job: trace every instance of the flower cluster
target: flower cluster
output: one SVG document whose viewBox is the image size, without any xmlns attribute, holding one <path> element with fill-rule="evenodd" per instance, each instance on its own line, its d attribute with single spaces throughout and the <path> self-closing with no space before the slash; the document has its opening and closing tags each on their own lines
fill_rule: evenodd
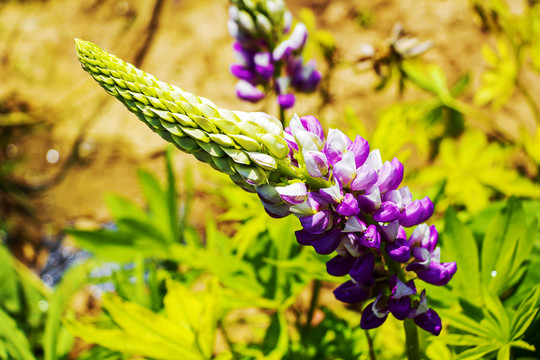
<svg viewBox="0 0 540 360">
<path fill-rule="evenodd" d="M 417 325 L 437 336 L 441 329 L 441 321 L 436 312 L 427 307 L 425 292 L 418 294 L 413 280 L 405 281 L 412 275 L 430 284 L 446 285 L 457 271 L 456 262 L 440 263 L 440 250 L 437 246 L 438 234 L 435 226 L 427 226 L 424 222 L 431 217 L 434 207 L 429 197 L 414 201 L 408 187 L 399 187 L 403 177 L 403 166 L 396 158 L 383 163 L 378 149 L 371 151 L 368 142 L 358 135 L 353 142 L 339 130 L 330 129 L 326 140 L 320 122 L 313 116 L 299 117 L 295 114 L 285 132 L 290 151 L 289 155 L 291 162 L 307 172 L 309 176 L 326 182 L 329 186 L 319 188 L 307 186 L 305 182 L 295 182 L 275 189 L 283 205 L 266 189 L 259 194 L 268 212 L 275 216 L 283 216 L 291 212 L 298 216 L 303 228 L 296 232 L 297 241 L 303 245 L 310 245 L 320 254 L 330 254 L 336 251 L 337 255 L 326 263 L 329 275 L 338 276 L 350 275 L 350 279 L 334 290 L 335 298 L 346 303 L 359 303 L 375 297 L 375 301 L 366 306 L 362 314 L 361 327 L 367 329 L 378 327 L 385 321 L 389 313 L 398 319 L 413 318 Z M 416 227 L 408 236 L 404 228 Z"/>
<path fill-rule="evenodd" d="M 313 60 L 303 63 L 302 52 L 307 39 L 307 31 L 304 24 L 298 23 L 291 32 L 292 20 L 292 15 L 285 7 L 282 0 L 264 1 L 232 0 L 229 12 L 228 28 L 230 33 L 236 40 L 233 47 L 237 62 L 231 66 L 231 73 L 239 79 L 236 88 L 236 95 L 242 99 L 255 103 L 265 97 L 265 90 L 272 89 L 277 95 L 277 100 L 281 108 L 287 109 L 293 106 L 295 102 L 295 97 L 290 88 L 302 92 L 311 92 L 316 89 L 321 79 L 321 75 L 315 68 L 315 64 Z"/>
</svg>

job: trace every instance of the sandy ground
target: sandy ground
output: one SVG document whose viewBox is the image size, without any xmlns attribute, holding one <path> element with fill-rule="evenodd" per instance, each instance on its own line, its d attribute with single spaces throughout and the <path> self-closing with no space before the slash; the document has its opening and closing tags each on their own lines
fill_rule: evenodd
<svg viewBox="0 0 540 360">
<path fill-rule="evenodd" d="M 77 1 L 52 0 L 48 1 L 10 1 L 0 3 L 0 101 L 29 108 L 27 121 L 40 121 L 47 125 L 35 130 L 32 136 L 18 134 L 12 138 L 16 157 L 24 160 L 15 174 L 30 185 L 37 185 L 50 178 L 62 168 L 78 135 L 83 151 L 83 161 L 75 164 L 60 183 L 31 198 L 37 209 L 36 215 L 46 232 L 54 233 L 69 223 L 85 221 L 100 223 L 109 218 L 102 199 L 105 193 L 114 191 L 139 200 L 140 194 L 136 183 L 135 170 L 139 165 L 163 174 L 162 152 L 166 146 L 161 138 L 153 134 L 118 102 L 100 89 L 80 67 L 75 54 L 74 37 L 91 41 L 129 62 L 140 60 L 140 67 L 160 79 L 212 100 L 221 107 L 250 111 L 261 110 L 276 114 L 276 107 L 270 102 L 253 105 L 241 101 L 234 96 L 235 80 L 228 70 L 233 58 L 231 47 L 232 41 L 226 30 L 227 2 L 223 0 L 164 0 L 157 23 L 150 24 L 156 1 L 133 0 L 129 1 L 91 0 Z M 468 71 L 473 75 L 473 89 L 478 86 L 480 72 L 486 67 L 480 53 L 481 44 L 493 40 L 480 31 L 467 0 L 403 0 L 397 1 L 304 0 L 286 2 L 293 13 L 297 15 L 302 7 L 312 8 L 320 27 L 334 33 L 340 57 L 347 61 L 353 61 L 359 56 L 361 43 L 379 44 L 387 37 L 395 22 L 400 21 L 408 32 L 422 40 L 432 39 L 436 46 L 425 55 L 425 61 L 437 63 L 442 67 L 451 83 Z M 331 83 L 332 102 L 320 113 L 316 113 L 319 99 L 301 95 L 294 110 L 302 115 L 316 114 L 326 126 L 339 124 L 346 106 L 351 106 L 369 129 L 373 128 L 377 111 L 396 99 L 396 88 L 379 93 L 373 91 L 374 75 L 356 73 L 352 67 L 344 66 L 336 70 Z M 493 120 L 507 123 L 508 132 L 515 135 L 518 122 L 507 120 L 520 118 L 532 129 L 531 117 L 522 99 L 515 95 L 512 107 L 506 108 Z M 176 153 L 176 168 L 179 173 L 186 167 L 193 169 L 197 180 L 204 183 L 200 164 L 190 156 Z M 61 159 L 55 164 L 46 162 L 46 154 L 51 149 L 58 151 Z M 361 27 L 356 19 L 362 13 L 372 19 L 370 27 Z M 540 93 L 540 85 L 525 77 L 534 95 Z M 22 231 L 22 240 L 31 233 Z"/>
</svg>

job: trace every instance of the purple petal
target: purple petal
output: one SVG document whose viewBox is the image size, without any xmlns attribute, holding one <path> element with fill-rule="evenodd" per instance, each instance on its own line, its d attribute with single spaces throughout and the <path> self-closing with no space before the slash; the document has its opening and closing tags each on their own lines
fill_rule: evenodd
<svg viewBox="0 0 540 360">
<path fill-rule="evenodd" d="M 399 217 L 399 221 L 401 226 L 409 227 L 414 226 L 419 224 L 423 221 L 424 217 L 424 208 L 419 200 L 414 200 L 416 201 L 411 202 L 404 207 L 403 211 Z"/>
<path fill-rule="evenodd" d="M 388 301 L 388 308 L 391 313 L 399 320 L 403 320 L 407 318 L 411 311 L 412 307 L 410 298 L 407 296 L 397 299 L 391 297 Z"/>
<path fill-rule="evenodd" d="M 362 254 L 363 250 L 363 249 L 360 248 L 360 245 L 358 240 L 358 236 L 354 233 L 343 233 L 342 231 L 341 236 L 341 243 L 343 247 L 347 250 L 350 255 L 354 257 L 358 257 Z"/>
<path fill-rule="evenodd" d="M 240 62 L 241 65 L 248 69 L 252 69 L 254 66 L 253 58 L 255 54 L 255 52 L 242 46 L 242 44 L 237 41 L 233 45 L 233 53 L 236 60 Z"/>
<path fill-rule="evenodd" d="M 298 50 L 304 47 L 308 35 L 306 26 L 302 23 L 298 23 L 295 27 L 289 38 L 290 44 L 290 45 L 294 51 Z"/>
<path fill-rule="evenodd" d="M 418 315 L 413 319 L 416 325 L 425 330 L 438 337 L 442 329 L 442 325 L 441 320 L 437 313 L 433 309 L 429 309 L 423 313 Z"/>
<path fill-rule="evenodd" d="M 301 123 L 305 130 L 315 134 L 316 135 L 322 140 L 320 141 L 324 141 L 324 132 L 321 124 L 315 116 L 309 115 L 300 118 Z"/>
<path fill-rule="evenodd" d="M 363 138 L 359 135 L 357 135 L 353 143 L 349 146 L 348 151 L 354 152 L 356 167 L 357 168 L 361 167 L 364 163 L 369 155 L 370 149 L 369 143 Z"/>
<path fill-rule="evenodd" d="M 295 102 L 295 95 L 290 93 L 286 94 L 279 94 L 277 97 L 277 101 L 280 106 L 284 109 L 288 109 L 294 106 Z"/>
<path fill-rule="evenodd" d="M 327 138 L 323 151 L 326 155 L 328 159 L 330 165 L 334 165 L 341 160 L 343 154 L 352 143 L 350 139 L 338 129 L 330 129 Z"/>
<path fill-rule="evenodd" d="M 400 216 L 399 210 L 396 205 L 392 202 L 384 202 L 378 210 L 373 213 L 373 220 L 380 222 L 390 222 L 398 219 Z"/>
<path fill-rule="evenodd" d="M 324 210 L 310 216 L 300 217 L 299 219 L 304 229 L 309 232 L 315 234 L 321 234 L 327 230 L 329 226 L 332 222 L 332 213 L 328 210 Z"/>
<path fill-rule="evenodd" d="M 357 217 L 356 216 L 352 216 L 347 219 L 347 221 L 343 230 L 343 232 L 364 232 L 367 228 L 365 223 Z"/>
<path fill-rule="evenodd" d="M 426 221 L 432 216 L 434 209 L 434 205 L 433 203 L 428 196 L 427 196 L 420 200 L 420 201 L 424 210 L 424 214 L 423 218 L 421 222 L 425 222 Z"/>
<path fill-rule="evenodd" d="M 271 60 L 271 54 L 267 52 L 261 53 L 256 53 L 253 59 L 255 64 L 255 69 L 263 78 L 267 80 L 271 79 L 274 73 L 274 66 Z"/>
<path fill-rule="evenodd" d="M 326 232 L 319 238 L 312 242 L 312 245 L 317 253 L 322 255 L 326 255 L 330 254 L 336 250 L 340 243 L 341 239 L 341 232 L 339 228 L 333 228 Z"/>
<path fill-rule="evenodd" d="M 260 90 L 248 82 L 244 80 L 240 80 L 236 85 L 236 93 L 238 97 L 244 100 L 251 102 L 257 102 L 265 97 L 265 93 Z"/>
<path fill-rule="evenodd" d="M 314 177 L 322 177 L 328 173 L 328 162 L 325 154 L 321 152 L 317 151 L 310 151 L 306 150 L 302 152 L 307 170 L 310 175 Z"/>
<path fill-rule="evenodd" d="M 368 248 L 373 248 L 378 249 L 380 248 L 381 240 L 380 236 L 375 225 L 369 225 L 367 229 L 364 233 L 359 239 L 360 244 Z"/>
<path fill-rule="evenodd" d="M 371 187 L 377 183 L 378 175 L 376 171 L 371 166 L 367 165 L 362 165 L 356 169 L 356 176 L 352 181 L 350 185 L 351 190 L 356 191 L 365 190 Z"/>
<path fill-rule="evenodd" d="M 307 189 L 305 184 L 301 182 L 297 182 L 283 187 L 275 187 L 276 190 L 280 195 L 283 200 L 284 201 L 290 204 L 299 204 L 303 203 L 306 199 L 307 193 Z"/>
<path fill-rule="evenodd" d="M 428 237 L 423 239 L 421 246 L 427 249 L 430 253 L 434 251 L 437 245 L 438 241 L 438 232 L 435 226 L 433 224 L 429 229 L 429 235 Z"/>
<path fill-rule="evenodd" d="M 347 303 L 358 303 L 362 302 L 368 298 L 370 294 L 370 288 L 367 287 L 349 280 L 344 283 L 334 290 L 333 293 L 337 300 Z"/>
<path fill-rule="evenodd" d="M 378 225 L 379 231 L 381 235 L 381 240 L 385 241 L 386 242 L 391 242 L 395 241 L 398 237 L 399 226 L 399 222 L 397 221 L 393 221 L 385 225 Z"/>
<path fill-rule="evenodd" d="M 242 65 L 237 64 L 233 64 L 230 68 L 231 73 L 236 77 L 243 80 L 248 81 L 246 82 L 252 83 L 256 80 L 256 76 L 251 69 L 246 68 Z"/>
<path fill-rule="evenodd" d="M 371 213 L 376 209 L 380 208 L 381 204 L 381 199 L 379 189 L 376 185 L 366 190 L 364 194 L 357 197 L 357 202 L 358 200 L 359 207 L 363 212 L 367 213 Z"/>
<path fill-rule="evenodd" d="M 298 216 L 306 216 L 313 215 L 323 210 L 328 207 L 328 202 L 317 193 L 312 192 L 308 192 L 306 198 L 304 202 L 300 204 L 291 205 L 290 210 Z"/>
<path fill-rule="evenodd" d="M 402 180 L 403 176 L 403 167 L 395 158 L 390 162 L 386 161 L 380 169 L 378 181 L 376 185 L 379 187 L 381 194 L 391 190 L 395 190 L 399 184 Z M 400 167 L 394 164 L 394 160 Z"/>
<path fill-rule="evenodd" d="M 296 139 L 292 135 L 291 131 L 289 127 L 288 127 L 284 129 L 284 137 L 287 143 L 292 157 L 294 155 L 294 151 L 298 151 L 299 150 L 298 145 L 296 142 Z"/>
<path fill-rule="evenodd" d="M 395 170 L 394 177 L 394 181 L 391 185 L 391 189 L 397 189 L 403 180 L 404 168 L 403 164 L 396 158 L 393 158 L 391 162 Z"/>
<path fill-rule="evenodd" d="M 345 152 L 347 153 L 343 154 L 341 160 L 333 165 L 333 175 L 335 179 L 337 179 L 345 188 L 349 184 L 354 177 L 356 173 L 356 169 L 354 157 L 354 153 L 350 152 Z"/>
<path fill-rule="evenodd" d="M 346 193 L 344 198 L 341 203 L 335 206 L 335 209 L 338 214 L 345 216 L 350 216 L 358 214 L 360 210 L 359 211 L 358 203 L 354 196 L 350 193 Z"/>
<path fill-rule="evenodd" d="M 406 297 L 417 294 L 417 290 L 413 280 L 408 281 L 406 284 L 399 280 L 395 274 L 389 280 L 389 285 L 392 293 L 391 298 L 395 299 L 399 299 L 403 297 Z"/>
<path fill-rule="evenodd" d="M 365 162 L 365 165 L 369 165 L 377 171 L 381 169 L 383 165 L 381 157 L 380 152 L 378 149 L 374 149 L 376 150 L 371 151 L 369 155 Z"/>
<path fill-rule="evenodd" d="M 373 272 L 375 264 L 375 258 L 372 252 L 367 252 L 356 259 L 355 263 L 354 263 L 349 272 L 350 276 L 357 282 L 364 285 L 368 286 L 372 286 L 374 282 Z"/>
<path fill-rule="evenodd" d="M 316 70 L 316 64 L 314 60 L 309 60 L 306 64 L 302 64 L 298 67 L 296 67 L 294 71 L 290 72 L 292 79 L 291 84 L 299 91 L 308 93 L 316 90 L 322 78 L 321 74 Z"/>
<path fill-rule="evenodd" d="M 365 330 L 376 328 L 380 326 L 384 323 L 387 318 L 388 314 L 387 312 L 383 312 L 384 316 L 376 316 L 381 314 L 377 314 L 372 310 L 375 305 L 375 301 L 366 306 L 366 308 L 362 311 L 361 318 L 360 327 Z"/>
<path fill-rule="evenodd" d="M 410 253 L 410 248 L 407 240 L 398 237 L 395 241 L 387 243 L 385 248 L 387 253 L 391 259 L 395 261 L 400 263 L 404 263 L 408 262 L 411 256 Z"/>
<path fill-rule="evenodd" d="M 319 194 L 329 203 L 331 204 L 335 204 L 339 203 L 344 199 L 344 195 L 340 184 L 337 180 L 331 187 L 326 188 L 322 188 L 319 190 Z"/>
<path fill-rule="evenodd" d="M 439 263 L 432 261 L 428 269 L 423 269 L 415 271 L 420 279 L 431 284 L 439 286 L 446 285 L 450 281 L 457 270 L 457 265 L 455 262 L 443 263 Z"/>
<path fill-rule="evenodd" d="M 357 259 L 351 256 L 344 256 L 338 255 L 326 262 L 326 266 L 328 274 L 338 277 L 347 275 L 351 269 L 351 268 Z"/>
<path fill-rule="evenodd" d="M 321 238 L 322 235 L 318 235 L 310 233 L 304 230 L 297 230 L 299 231 L 295 231 L 296 238 L 298 243 L 301 245 L 307 246 L 311 246 L 313 242 Z"/>
</svg>

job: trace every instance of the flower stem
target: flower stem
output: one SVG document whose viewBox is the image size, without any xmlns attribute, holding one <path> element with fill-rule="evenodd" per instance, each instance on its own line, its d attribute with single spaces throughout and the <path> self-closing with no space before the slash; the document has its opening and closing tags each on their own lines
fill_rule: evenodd
<svg viewBox="0 0 540 360">
<path fill-rule="evenodd" d="M 369 350 L 370 360 L 376 360 L 376 357 L 373 344 L 373 338 L 372 340 L 370 333 L 369 335 L 369 330 L 365 330 L 366 337 L 368 344 Z"/>
<path fill-rule="evenodd" d="M 412 319 L 406 319 L 403 321 L 405 330 L 406 340 L 406 352 L 408 360 L 419 360 L 420 358 L 419 348 L 418 335 L 416 324 L 414 323 Z"/>
<path fill-rule="evenodd" d="M 279 106 L 280 120 L 283 125 L 284 129 L 288 124 L 286 124 L 285 111 L 285 110 L 280 104 Z"/>
<path fill-rule="evenodd" d="M 306 326 L 305 332 L 307 333 L 311 327 L 311 325 L 313 318 L 314 313 L 317 305 L 320 292 L 320 291 L 322 284 L 321 280 L 316 279 L 313 283 L 312 295 L 309 310 L 308 310 Z"/>
</svg>

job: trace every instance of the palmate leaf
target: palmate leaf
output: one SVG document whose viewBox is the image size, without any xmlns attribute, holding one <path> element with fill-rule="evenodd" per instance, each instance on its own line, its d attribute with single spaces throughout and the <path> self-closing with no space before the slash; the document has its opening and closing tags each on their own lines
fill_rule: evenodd
<svg viewBox="0 0 540 360">
<path fill-rule="evenodd" d="M 511 321 L 506 309 L 496 295 L 484 290 L 485 307 L 482 311 L 484 316 L 482 320 L 478 321 L 471 318 L 466 314 L 448 310 L 441 311 L 443 317 L 451 326 L 465 334 L 451 334 L 442 336 L 441 340 L 449 345 L 471 347 L 458 355 L 456 359 L 472 359 L 489 358 L 488 354 L 497 353 L 497 359 L 509 359 L 512 346 L 534 351 L 534 347 L 526 342 L 520 339 L 533 321 L 535 316 L 538 311 L 540 294 L 540 285 L 537 285 L 520 305 L 513 315 Z"/>
<path fill-rule="evenodd" d="M 497 40 L 497 53 L 486 44 L 482 48 L 482 55 L 491 68 L 482 74 L 482 84 L 475 94 L 474 98 L 474 102 L 479 105 L 484 105 L 491 102 L 494 109 L 498 110 L 507 102 L 514 92 L 517 80 L 518 68 L 518 64 L 514 56 L 511 52 L 511 46 L 501 38 Z"/>
<path fill-rule="evenodd" d="M 168 290 L 164 300 L 164 310 L 163 314 L 156 313 L 138 304 L 122 300 L 116 295 L 108 295 L 104 297 L 103 307 L 117 327 L 104 328 L 92 323 L 66 320 L 66 324 L 71 332 L 89 343 L 98 344 L 109 349 L 136 356 L 142 356 L 157 359 L 184 359 L 189 360 L 210 359 L 213 351 L 217 323 L 218 309 L 220 299 L 216 279 L 209 282 L 205 290 L 194 292 L 179 283 L 168 280 L 166 285 Z"/>
<path fill-rule="evenodd" d="M 482 276 L 483 282 L 490 290 L 496 294 L 501 294 L 505 289 L 512 278 L 518 270 L 521 264 L 530 252 L 534 243 L 534 238 L 530 235 L 534 233 L 536 225 L 533 222 L 534 230 L 526 225 L 525 216 L 520 202 L 514 198 L 510 198 L 506 206 L 499 214 L 495 216 L 487 230 L 483 243 L 482 256 Z"/>
</svg>

